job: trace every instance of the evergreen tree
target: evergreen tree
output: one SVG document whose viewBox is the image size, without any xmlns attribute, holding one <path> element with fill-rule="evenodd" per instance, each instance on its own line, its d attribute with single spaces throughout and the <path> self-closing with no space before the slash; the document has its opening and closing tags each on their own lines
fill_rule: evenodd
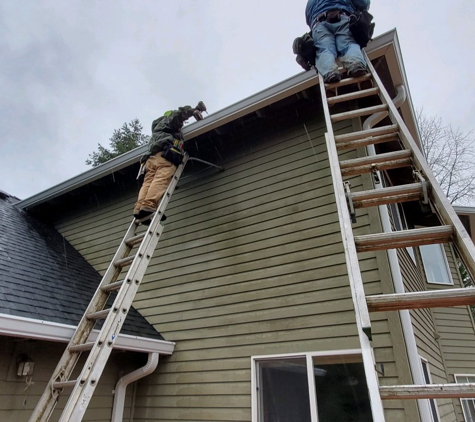
<svg viewBox="0 0 475 422">
<path fill-rule="evenodd" d="M 100 144 L 98 144 L 98 150 L 89 155 L 89 159 L 86 160 L 86 164 L 95 167 L 112 159 L 124 153 L 143 145 L 147 143 L 150 138 L 146 135 L 142 134 L 142 129 L 144 129 L 137 118 L 128 123 L 124 123 L 120 129 L 115 129 L 112 136 L 109 140 L 109 145 L 110 149 L 105 148 Z"/>
</svg>

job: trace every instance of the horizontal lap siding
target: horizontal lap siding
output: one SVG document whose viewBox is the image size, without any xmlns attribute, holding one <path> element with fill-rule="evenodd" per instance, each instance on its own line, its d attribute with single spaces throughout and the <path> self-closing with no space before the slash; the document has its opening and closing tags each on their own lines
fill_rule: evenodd
<svg viewBox="0 0 475 422">
<path fill-rule="evenodd" d="M 323 121 L 308 121 L 305 129 L 302 122 L 264 139 L 249 133 L 244 143 L 229 139 L 224 165 L 225 171 L 201 179 L 190 177 L 182 180 L 166 212 L 168 217 L 163 235 L 133 304 L 166 339 L 177 342 L 174 355 L 162 358 L 156 373 L 140 381 L 133 421 L 250 421 L 250 356 L 357 348 L 359 344 L 327 154 L 323 136 L 325 131 Z M 99 208 L 67 216 L 57 224 L 62 233 L 99 271 L 104 271 L 127 226 L 135 197 L 131 191 L 121 193 L 115 203 L 105 203 Z M 377 362 L 385 364 L 386 376 L 380 379 L 383 384 L 399 383 L 387 320 L 384 313 L 372 316 Z M 362 254 L 361 265 L 368 295 L 381 293 L 380 276 L 374 254 Z M 385 403 L 390 421 L 402 420 L 403 406 L 399 401 Z M 355 226 L 355 234 L 368 234 L 369 217 L 363 212 Z M 352 186 L 361 186 L 361 178 L 352 178 Z M 345 153 L 340 158 L 350 158 L 355 153 Z M 346 132 L 344 123 L 336 127 Z"/>
<path fill-rule="evenodd" d="M 475 330 L 469 308 L 465 306 L 461 307 L 441 308 L 432 309 L 438 333 L 440 336 L 439 342 L 444 358 L 449 382 L 455 382 L 455 374 L 475 374 Z M 449 287 L 457 288 L 462 287 L 460 278 L 452 249 L 446 244 L 445 249 L 454 285 Z M 463 412 L 460 404 L 460 400 L 456 399 L 451 401 L 454 405 L 457 417 L 456 421 L 463 421 Z M 444 289 L 448 287 L 433 285 L 428 286 L 432 289 Z"/>
<path fill-rule="evenodd" d="M 0 420 L 7 422 L 23 422 L 29 419 L 59 360 L 66 344 L 38 341 L 27 343 L 14 338 L 0 337 Z M 113 391 L 117 382 L 121 376 L 137 368 L 137 363 L 132 362 L 133 357 L 137 358 L 138 354 L 126 353 L 115 354 L 114 352 L 97 386 L 93 397 L 82 421 L 109 422 L 111 418 L 113 399 Z M 26 390 L 25 378 L 16 377 L 16 357 L 30 344 L 28 354 L 35 362 L 32 380 L 33 384 Z M 60 399 L 52 416 L 51 421 L 57 420 L 69 397 L 69 394 L 63 394 Z M 124 411 L 124 417 L 130 416 L 130 408 L 132 399 L 130 390 L 126 396 Z M 79 369 L 84 363 L 83 356 L 73 374 L 72 380 L 78 376 Z"/>
</svg>

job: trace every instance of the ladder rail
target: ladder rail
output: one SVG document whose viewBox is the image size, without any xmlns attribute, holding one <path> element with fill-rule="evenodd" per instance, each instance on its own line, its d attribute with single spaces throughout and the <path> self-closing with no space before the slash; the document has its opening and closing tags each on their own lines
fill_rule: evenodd
<svg viewBox="0 0 475 422">
<path fill-rule="evenodd" d="M 341 231 L 350 282 L 350 286 L 356 317 L 357 330 L 362 352 L 363 361 L 371 407 L 372 416 L 374 421 L 385 422 L 384 410 L 379 392 L 379 385 L 377 375 L 375 369 L 375 360 L 370 342 L 371 332 L 371 324 L 365 296 L 364 288 L 351 225 L 351 219 L 346 202 L 341 173 L 339 166 L 338 153 L 336 148 L 331 122 L 328 126 L 330 119 L 329 115 L 328 104 L 324 103 L 325 116 L 328 116 L 327 125 L 328 131 L 325 135 L 336 199 L 338 213 L 341 224 Z M 320 86 L 322 93 L 322 98 L 326 98 L 325 88 L 322 76 L 319 74 Z"/>
<path fill-rule="evenodd" d="M 75 384 L 61 416 L 60 421 L 69 422 L 80 422 L 86 410 L 122 326 L 138 289 L 163 230 L 160 220 L 188 160 L 186 153 L 182 163 L 177 169 L 137 250 L 111 308 L 92 347 L 87 342 L 96 322 L 96 318 L 88 318 L 88 315 L 97 314 L 103 309 L 112 291 L 117 289 L 110 289 L 106 286 L 120 284 L 117 280 L 123 267 L 116 264 L 122 260 L 126 259 L 137 242 L 128 243 L 128 240 L 138 238 L 135 234 L 138 226 L 134 219 L 131 223 L 84 313 L 74 333 L 52 375 L 28 422 L 44 422 L 48 421 L 64 388 Z M 74 381 L 68 381 L 79 359 L 81 351 L 91 350 L 79 377 Z"/>
<path fill-rule="evenodd" d="M 415 164 L 423 173 L 432 187 L 432 192 L 431 196 L 433 199 L 432 203 L 436 210 L 439 217 L 444 224 L 452 224 L 454 227 L 453 241 L 470 275 L 475 279 L 475 246 L 467 232 L 441 188 L 438 182 L 435 178 L 422 152 L 417 145 L 388 94 L 384 87 L 382 82 L 366 54 L 365 55 L 368 66 L 375 82 L 380 89 L 379 94 L 381 100 L 388 105 L 388 112 L 392 122 L 398 124 L 399 128 L 400 139 L 405 148 L 413 150 L 413 160 Z"/>
</svg>

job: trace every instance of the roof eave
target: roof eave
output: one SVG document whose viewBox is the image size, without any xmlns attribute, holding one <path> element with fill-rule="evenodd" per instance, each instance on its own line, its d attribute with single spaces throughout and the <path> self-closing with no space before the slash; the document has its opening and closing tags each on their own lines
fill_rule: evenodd
<svg viewBox="0 0 475 422">
<path fill-rule="evenodd" d="M 319 83 L 318 78 L 314 72 L 302 72 L 232 105 L 212 114 L 204 120 L 187 125 L 183 129 L 184 137 L 188 140 L 219 127 L 225 124 L 304 90 Z M 18 202 L 15 206 L 25 210 L 35 206 L 118 171 L 137 162 L 139 157 L 147 151 L 147 146 L 142 146 L 113 159 L 101 165 L 80 174 L 48 189 Z M 395 28 L 375 38 L 366 49 L 370 59 L 385 54 L 391 46 L 393 46 L 399 71 L 395 83 L 401 82 L 408 88 L 403 62 L 396 31 Z M 404 105 L 403 113 L 405 118 L 409 119 L 410 129 L 414 137 L 418 138 L 411 98 L 408 90 L 408 99 Z"/>
<path fill-rule="evenodd" d="M 72 337 L 77 327 L 69 325 L 22 317 L 0 314 L 0 335 L 15 337 L 48 341 L 68 343 Z M 175 343 L 169 341 L 153 339 L 123 334 L 119 334 L 113 349 L 147 353 L 154 352 L 166 355 L 170 355 L 174 352 Z M 96 341 L 99 331 L 94 329 L 88 341 Z"/>
</svg>

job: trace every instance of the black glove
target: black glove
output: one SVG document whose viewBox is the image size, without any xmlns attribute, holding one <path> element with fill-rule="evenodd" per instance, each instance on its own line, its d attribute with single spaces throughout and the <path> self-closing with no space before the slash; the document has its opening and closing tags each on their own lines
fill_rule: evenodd
<svg viewBox="0 0 475 422">
<path fill-rule="evenodd" d="M 200 110 L 196 109 L 193 112 L 193 117 L 198 121 L 203 120 L 203 116 Z"/>
</svg>

